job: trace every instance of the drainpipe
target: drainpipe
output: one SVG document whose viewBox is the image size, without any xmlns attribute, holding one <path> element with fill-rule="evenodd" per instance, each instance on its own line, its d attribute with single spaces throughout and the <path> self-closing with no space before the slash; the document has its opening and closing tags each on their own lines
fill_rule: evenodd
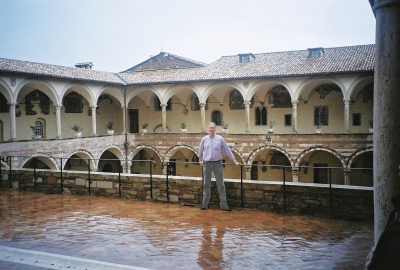
<svg viewBox="0 0 400 270">
<path fill-rule="evenodd" d="M 124 91 L 124 110 L 125 110 L 124 114 L 125 120 L 124 118 L 125 126 L 125 140 L 124 144 L 125 150 L 125 170 L 126 174 L 128 171 L 128 147 L 129 145 L 127 141 L 127 127 L 128 129 L 127 120 L 127 102 L 126 97 L 127 89 L 125 86 Z"/>
</svg>

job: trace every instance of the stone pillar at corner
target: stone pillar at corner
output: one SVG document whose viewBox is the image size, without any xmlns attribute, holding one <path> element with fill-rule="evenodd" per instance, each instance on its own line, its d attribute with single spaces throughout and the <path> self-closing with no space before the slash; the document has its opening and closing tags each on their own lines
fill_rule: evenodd
<svg viewBox="0 0 400 270">
<path fill-rule="evenodd" d="M 374 131 L 373 135 L 374 155 L 374 204 L 375 244 L 378 241 L 384 229 L 390 213 L 394 208 L 391 202 L 392 197 L 400 193 L 399 165 L 400 163 L 400 111 L 398 108 L 400 104 L 400 0 L 374 0 L 373 10 L 376 18 L 376 39 L 375 62 L 374 101 Z"/>
</svg>

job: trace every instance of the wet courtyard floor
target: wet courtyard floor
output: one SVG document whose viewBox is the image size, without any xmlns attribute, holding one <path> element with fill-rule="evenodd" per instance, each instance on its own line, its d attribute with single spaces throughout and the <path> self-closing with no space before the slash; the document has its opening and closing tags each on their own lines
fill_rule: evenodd
<svg viewBox="0 0 400 270">
<path fill-rule="evenodd" d="M 363 269 L 366 258 L 373 244 L 373 223 L 348 221 L 333 219 L 264 212 L 246 209 L 233 209 L 229 212 L 215 208 L 202 211 L 196 206 L 185 206 L 170 204 L 101 197 L 38 193 L 7 190 L 0 190 L 0 251 L 22 257 L 17 262 L 9 255 L 0 258 L 0 269 L 124 269 L 123 267 L 154 269 L 323 269 Z M 49 258 L 54 262 L 44 267 L 37 258 Z"/>
</svg>

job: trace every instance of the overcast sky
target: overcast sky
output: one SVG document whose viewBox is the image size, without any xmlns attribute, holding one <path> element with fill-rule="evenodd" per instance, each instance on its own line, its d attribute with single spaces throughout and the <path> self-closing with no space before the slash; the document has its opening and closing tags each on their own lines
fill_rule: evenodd
<svg viewBox="0 0 400 270">
<path fill-rule="evenodd" d="M 375 43 L 375 20 L 368 0 L 140 0 L 0 0 L 0 57 L 74 67 L 77 62 L 93 62 L 95 69 L 116 72 L 120 72 L 144 61 L 162 51 L 206 63 L 210 63 L 223 56 L 244 53 L 261 53 L 281 51 L 300 50 L 317 47 L 334 47 Z"/>
</svg>

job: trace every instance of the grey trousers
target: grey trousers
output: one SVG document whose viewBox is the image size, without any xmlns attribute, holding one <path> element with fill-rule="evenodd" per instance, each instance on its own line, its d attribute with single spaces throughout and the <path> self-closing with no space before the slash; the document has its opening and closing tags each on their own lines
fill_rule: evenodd
<svg viewBox="0 0 400 270">
<path fill-rule="evenodd" d="M 203 162 L 203 177 L 204 175 L 203 184 L 203 198 L 202 207 L 207 208 L 210 200 L 211 192 L 211 173 L 214 172 L 216 180 L 219 196 L 221 209 L 230 209 L 227 203 L 225 187 L 223 179 L 223 171 L 222 160 L 217 162 Z"/>
</svg>

